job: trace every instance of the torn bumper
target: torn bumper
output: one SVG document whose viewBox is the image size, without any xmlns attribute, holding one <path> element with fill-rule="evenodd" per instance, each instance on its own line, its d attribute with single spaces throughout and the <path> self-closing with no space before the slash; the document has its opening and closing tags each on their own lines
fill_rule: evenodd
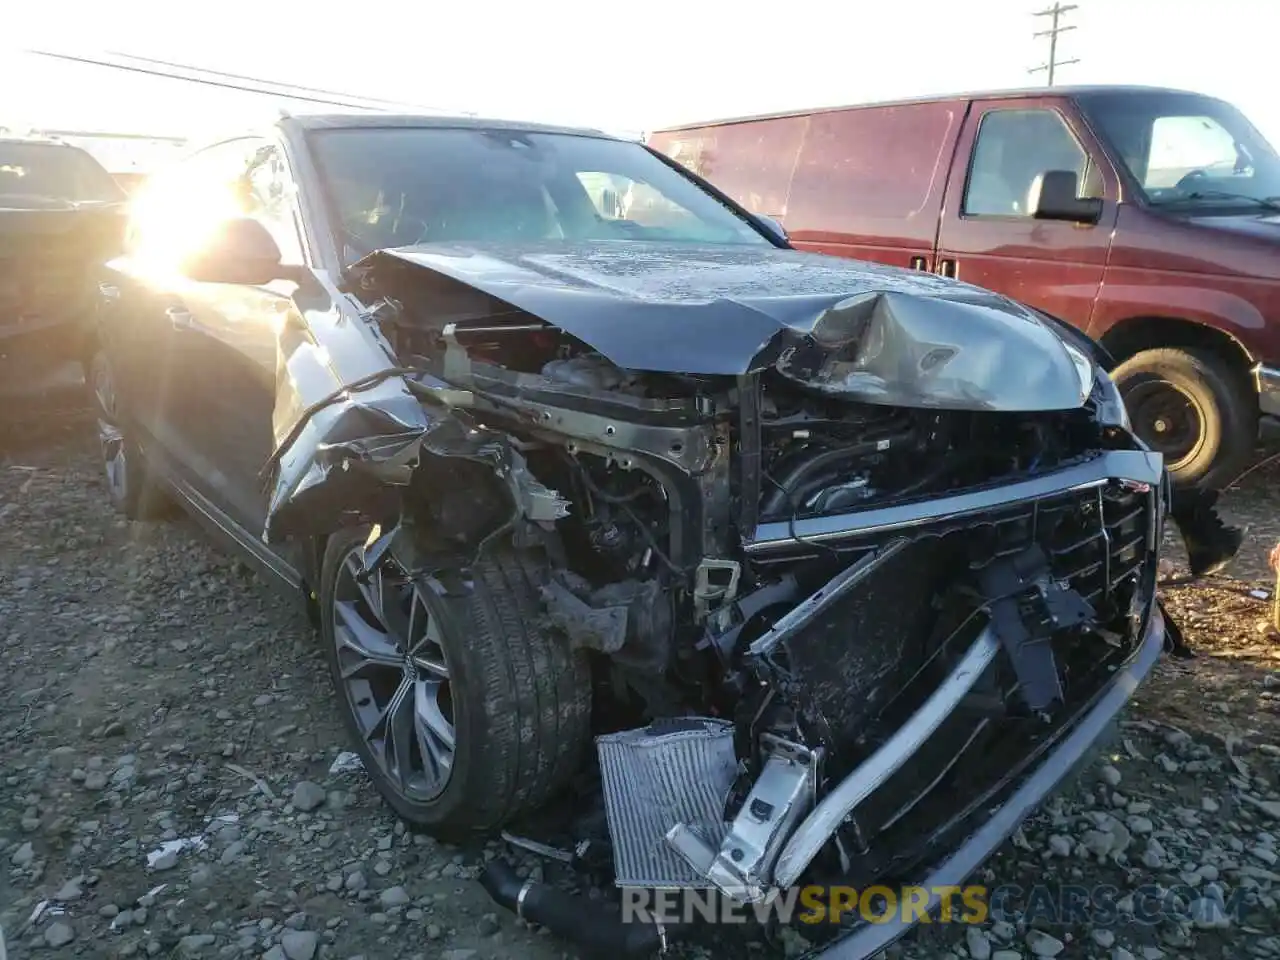
<svg viewBox="0 0 1280 960">
<path fill-rule="evenodd" d="M 1259 364 L 1253 369 L 1259 396 L 1259 407 L 1262 414 L 1272 416 L 1280 416 L 1280 368 Z"/>
<path fill-rule="evenodd" d="M 1120 713 L 1159 659 L 1165 640 L 1165 623 L 1158 604 L 1151 604 L 1141 642 L 1131 657 L 1078 715 L 1075 721 L 1059 730 L 1055 746 L 1044 753 L 1039 764 L 1016 783 L 1008 785 L 1003 797 L 991 798 L 1001 806 L 976 825 L 956 824 L 956 831 L 970 830 L 967 837 L 918 882 L 932 894 L 928 906 L 931 913 L 941 907 L 941 897 L 932 891 L 960 885 L 980 867 L 1032 812 L 1087 758 L 1095 744 Z M 881 923 L 858 926 L 806 956 L 826 960 L 864 960 L 898 940 L 914 926 L 898 916 Z"/>
</svg>

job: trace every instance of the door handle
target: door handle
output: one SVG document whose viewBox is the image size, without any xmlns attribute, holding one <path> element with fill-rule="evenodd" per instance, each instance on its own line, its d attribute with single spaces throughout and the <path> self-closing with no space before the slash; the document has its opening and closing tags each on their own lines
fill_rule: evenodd
<svg viewBox="0 0 1280 960">
<path fill-rule="evenodd" d="M 949 278 L 958 278 L 958 265 L 955 259 L 946 258 L 938 260 L 937 273 L 942 276 Z"/>
<path fill-rule="evenodd" d="M 170 307 L 165 310 L 165 314 L 169 319 L 173 328 L 179 330 L 193 330 L 196 326 L 195 318 L 192 313 L 187 309 L 180 307 Z"/>
</svg>

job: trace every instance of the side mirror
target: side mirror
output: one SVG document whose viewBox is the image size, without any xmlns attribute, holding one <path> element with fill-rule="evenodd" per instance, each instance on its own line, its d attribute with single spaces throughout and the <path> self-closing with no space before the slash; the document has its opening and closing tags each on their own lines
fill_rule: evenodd
<svg viewBox="0 0 1280 960">
<path fill-rule="evenodd" d="M 789 238 L 787 233 L 780 221 L 773 217 L 762 214 L 756 214 L 755 218 L 761 227 L 763 229 L 775 239 L 783 243 L 789 243 Z"/>
<path fill-rule="evenodd" d="M 183 259 L 182 274 L 197 282 L 252 285 L 265 284 L 282 276 L 281 251 L 271 235 L 261 223 L 251 218 L 234 218 L 220 222 L 195 254 Z"/>
<path fill-rule="evenodd" d="M 1050 170 L 1037 175 L 1028 193 L 1027 206 L 1034 218 L 1041 219 L 1093 224 L 1101 218 L 1103 202 L 1100 198 L 1082 198 L 1078 196 L 1080 190 L 1077 172 L 1065 170 Z"/>
</svg>

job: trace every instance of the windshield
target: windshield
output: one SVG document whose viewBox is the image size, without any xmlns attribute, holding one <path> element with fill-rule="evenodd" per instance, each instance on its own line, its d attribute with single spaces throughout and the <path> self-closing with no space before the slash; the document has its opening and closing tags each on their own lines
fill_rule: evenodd
<svg viewBox="0 0 1280 960">
<path fill-rule="evenodd" d="M 770 245 L 748 221 L 636 143 L 569 134 L 462 128 L 354 128 L 316 132 L 310 137 L 348 264 L 377 249 L 420 243 L 519 240 L 636 240 L 748 245 Z"/>
<path fill-rule="evenodd" d="M 58 144 L 0 141 L 0 196 L 36 197 L 80 202 L 89 201 L 118 201 L 123 199 L 123 192 L 106 170 L 84 151 Z"/>
<path fill-rule="evenodd" d="M 1108 141 L 1152 205 L 1257 206 L 1259 201 L 1280 201 L 1280 160 L 1271 145 L 1260 135 L 1239 110 L 1224 102 L 1199 95 L 1154 92 L 1141 94 L 1101 94 L 1082 98 L 1083 107 L 1098 133 Z"/>
</svg>

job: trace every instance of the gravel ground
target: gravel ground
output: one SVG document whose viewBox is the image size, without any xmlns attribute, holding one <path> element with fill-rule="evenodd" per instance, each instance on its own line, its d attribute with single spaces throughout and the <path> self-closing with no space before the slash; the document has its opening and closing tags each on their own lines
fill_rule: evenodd
<svg viewBox="0 0 1280 960">
<path fill-rule="evenodd" d="M 404 830 L 357 771 L 330 772 L 345 745 L 313 636 L 299 612 L 235 561 L 211 548 L 189 521 L 133 525 L 110 514 L 87 427 L 75 424 L 36 436 L 19 432 L 0 438 L 0 921 L 11 957 L 266 957 L 272 960 L 431 958 L 466 960 L 575 957 L 577 953 L 495 909 L 473 878 L 500 846 L 451 847 Z M 1267 628 L 1269 604 L 1247 593 L 1268 584 L 1264 552 L 1280 535 L 1276 469 L 1262 469 L 1226 498 L 1227 514 L 1252 525 L 1252 537 L 1231 578 L 1168 590 L 1169 606 L 1201 655 L 1193 661 L 1165 661 L 1139 697 L 1112 750 L 1021 830 L 977 879 L 988 884 L 1112 884 L 1122 917 L 1114 924 L 1001 922 L 973 928 L 933 925 L 891 952 L 902 957 L 1028 958 L 1280 957 L 1277 897 L 1280 820 L 1280 641 Z M 685 953 L 770 958 L 796 954 L 805 943 L 791 932 L 768 941 L 712 940 Z M 1140 889 L 1179 890 L 1189 918 L 1142 925 L 1124 919 Z M 1221 907 L 1243 891 L 1245 907 L 1229 918 Z"/>
</svg>

